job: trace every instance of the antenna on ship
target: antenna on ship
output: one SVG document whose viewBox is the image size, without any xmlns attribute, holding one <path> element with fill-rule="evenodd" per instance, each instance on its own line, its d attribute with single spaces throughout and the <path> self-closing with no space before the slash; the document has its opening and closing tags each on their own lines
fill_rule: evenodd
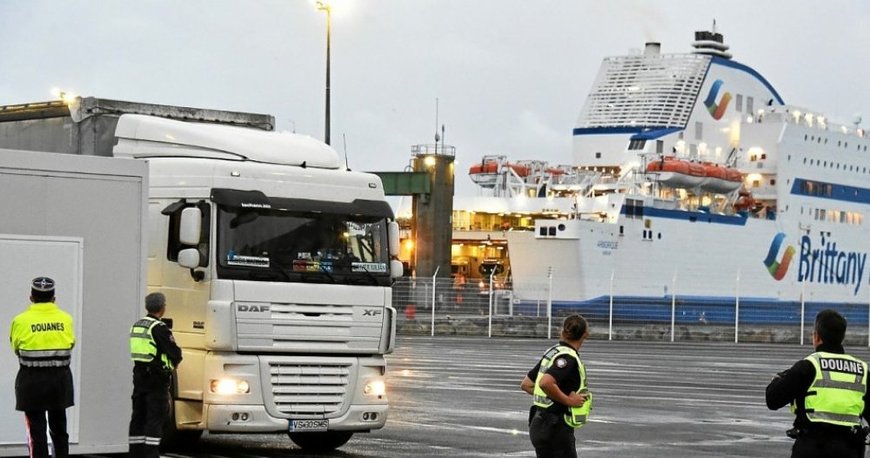
<svg viewBox="0 0 870 458">
<path fill-rule="evenodd" d="M 343 146 L 345 158 L 346 168 L 347 171 L 350 171 L 348 158 L 347 149 L 346 137 L 345 133 L 342 133 Z"/>
<path fill-rule="evenodd" d="M 439 105 L 439 101 L 438 97 L 436 97 L 435 116 L 435 133 L 434 137 L 435 143 L 435 153 L 437 156 L 438 147 L 438 143 L 441 138 L 438 133 L 438 125 Z"/>
</svg>

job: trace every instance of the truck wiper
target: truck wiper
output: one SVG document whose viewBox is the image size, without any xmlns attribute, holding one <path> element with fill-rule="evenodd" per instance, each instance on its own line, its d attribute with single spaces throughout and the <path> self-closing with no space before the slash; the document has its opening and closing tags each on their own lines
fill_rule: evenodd
<svg viewBox="0 0 870 458">
<path fill-rule="evenodd" d="M 357 267 L 361 269 L 367 276 L 371 281 L 372 285 L 376 286 L 378 285 L 378 281 L 376 277 L 367 269 L 363 265 L 359 265 L 355 267 Z"/>
</svg>

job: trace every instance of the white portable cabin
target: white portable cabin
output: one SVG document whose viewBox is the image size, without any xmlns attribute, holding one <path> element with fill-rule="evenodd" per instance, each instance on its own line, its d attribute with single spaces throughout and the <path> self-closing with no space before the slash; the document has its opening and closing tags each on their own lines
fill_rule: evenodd
<svg viewBox="0 0 870 458">
<path fill-rule="evenodd" d="M 30 279 L 43 275 L 56 279 L 57 304 L 73 316 L 77 344 L 73 350 L 72 365 L 75 393 L 75 406 L 67 410 L 71 454 L 126 452 L 128 448 L 127 428 L 131 410 L 132 370 L 128 343 L 130 326 L 144 310 L 142 299 L 145 289 L 145 220 L 147 213 L 148 168 L 146 161 L 0 149 L 0 279 L 0 321 L 7 337 L 11 320 L 29 306 Z M 24 414 L 14 410 L 14 384 L 18 365 L 17 358 L 7 343 L 0 353 L 0 396 L 0 456 L 19 456 L 27 454 Z"/>
</svg>

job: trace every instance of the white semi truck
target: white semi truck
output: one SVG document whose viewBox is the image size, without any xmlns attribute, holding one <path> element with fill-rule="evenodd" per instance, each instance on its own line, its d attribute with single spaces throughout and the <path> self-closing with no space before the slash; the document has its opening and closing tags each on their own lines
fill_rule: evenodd
<svg viewBox="0 0 870 458">
<path fill-rule="evenodd" d="M 328 450 L 341 446 L 354 434 L 384 427 L 387 416 L 384 355 L 394 349 L 396 313 L 391 304 L 391 281 L 403 272 L 398 253 L 398 229 L 378 176 L 347 170 L 333 148 L 310 137 L 272 131 L 274 120 L 271 116 L 77 97 L 69 104 L 57 102 L 0 107 L 0 147 L 146 160 L 150 166 L 147 265 L 148 290 L 166 294 L 173 332 L 185 356 L 173 383 L 173 423 L 177 440 L 195 439 L 202 431 L 242 433 L 286 431 L 294 442 L 306 449 Z"/>
</svg>

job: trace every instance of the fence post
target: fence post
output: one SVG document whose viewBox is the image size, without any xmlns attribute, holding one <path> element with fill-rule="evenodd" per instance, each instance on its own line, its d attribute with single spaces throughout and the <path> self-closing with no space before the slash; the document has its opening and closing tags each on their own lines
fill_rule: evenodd
<svg viewBox="0 0 870 458">
<path fill-rule="evenodd" d="M 608 336 L 608 340 L 612 340 L 613 315 L 613 289 L 614 285 L 615 267 L 612 271 L 610 279 L 609 310 L 609 321 Z"/>
<path fill-rule="evenodd" d="M 671 342 L 675 341 L 674 340 L 674 330 L 677 319 L 677 269 L 674 269 L 674 279 L 671 285 Z"/>
<path fill-rule="evenodd" d="M 805 345 L 804 344 L 804 315 L 806 311 L 806 304 L 804 296 L 807 291 L 807 282 L 803 281 L 805 282 L 801 282 L 801 346 Z"/>
<path fill-rule="evenodd" d="M 735 331 L 734 342 L 738 344 L 739 326 L 739 296 L 740 276 L 742 270 L 738 269 L 736 280 L 735 297 Z"/>
<path fill-rule="evenodd" d="M 489 277 L 489 307 L 488 330 L 488 337 L 492 337 L 492 326 L 493 304 L 493 299 L 494 295 L 493 288 L 493 278 L 496 270 L 494 267 Z"/>
<path fill-rule="evenodd" d="M 551 340 L 552 316 L 552 287 L 553 269 L 551 265 L 548 269 L 548 286 L 547 309 L 548 324 L 547 329 L 547 338 Z"/>
<path fill-rule="evenodd" d="M 435 316 L 436 294 L 436 279 L 438 272 L 441 266 L 437 266 L 434 274 L 432 278 L 432 299 L 431 303 L 432 307 L 431 318 L 431 336 L 434 337 L 435 332 Z"/>
</svg>

